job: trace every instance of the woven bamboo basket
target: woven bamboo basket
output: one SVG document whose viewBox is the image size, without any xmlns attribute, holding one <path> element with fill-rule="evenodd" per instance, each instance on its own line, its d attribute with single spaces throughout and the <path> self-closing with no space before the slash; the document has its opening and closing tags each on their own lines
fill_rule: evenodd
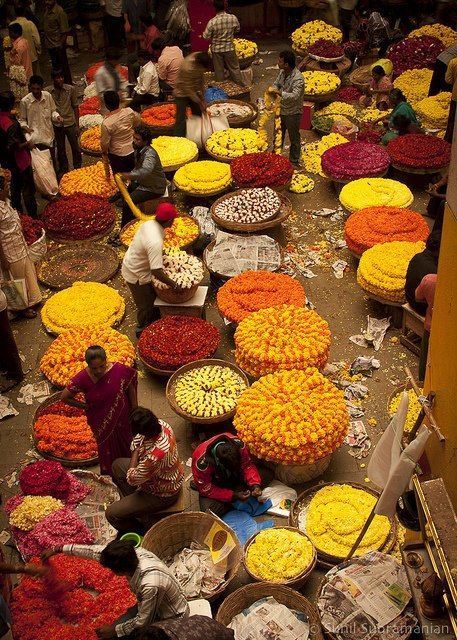
<svg viewBox="0 0 457 640">
<path fill-rule="evenodd" d="M 211 106 L 221 104 L 232 104 L 246 107 L 250 107 L 251 111 L 250 115 L 244 117 L 240 116 L 227 116 L 227 119 L 231 128 L 240 128 L 249 126 L 257 117 L 258 113 L 258 109 L 253 103 L 245 101 L 232 99 L 228 99 L 224 100 L 219 100 L 212 102 L 209 106 L 209 110 L 211 110 Z"/>
<path fill-rule="evenodd" d="M 201 281 L 191 287 L 184 289 L 173 290 L 172 288 L 161 289 L 153 285 L 154 290 L 157 297 L 161 299 L 161 300 L 170 304 L 180 304 L 188 301 L 192 299 L 200 285 Z"/>
<path fill-rule="evenodd" d="M 391 163 L 392 168 L 403 173 L 418 175 L 423 175 L 425 176 L 437 174 L 443 172 L 448 166 L 448 164 L 443 165 L 442 167 L 436 168 L 417 168 L 409 167 L 395 163 Z"/>
<path fill-rule="evenodd" d="M 368 64 L 353 70 L 349 75 L 350 84 L 357 88 L 363 92 L 368 88 L 371 78 L 371 64 Z"/>
<path fill-rule="evenodd" d="M 211 215 L 214 221 L 220 226 L 240 231 L 252 225 L 262 224 L 272 220 L 277 216 L 281 208 L 281 202 L 275 212 L 261 221 L 254 223 L 248 223 L 244 224 L 239 222 L 228 221 L 223 218 L 221 218 L 216 214 L 216 210 L 219 204 L 231 199 L 236 196 L 240 196 L 250 192 L 253 188 L 247 188 L 243 189 L 240 189 L 224 195 L 216 200 L 212 205 L 210 209 Z"/>
<path fill-rule="evenodd" d="M 235 545 L 228 557 L 228 568 L 225 582 L 209 596 L 205 598 L 212 601 L 221 595 L 235 578 L 241 565 L 243 551 L 240 544 L 233 530 L 221 520 L 210 514 L 201 512 L 185 512 L 164 518 L 150 528 L 144 537 L 141 546 L 145 549 L 153 553 L 163 560 L 171 558 L 185 548 L 189 548 L 193 542 L 205 548 L 204 541 L 212 526 L 216 524 L 232 538 Z M 221 545 L 226 542 L 222 540 Z"/>
<path fill-rule="evenodd" d="M 215 424 L 229 420 L 235 415 L 236 407 L 229 411 L 214 417 L 199 417 L 188 413 L 182 409 L 177 403 L 175 397 L 175 391 L 178 378 L 183 374 L 207 365 L 216 365 L 230 368 L 238 374 L 244 381 L 246 388 L 250 386 L 249 380 L 245 373 L 236 365 L 230 362 L 219 359 L 211 358 L 206 358 L 184 365 L 174 372 L 167 383 L 166 392 L 167 399 L 172 409 L 179 415 L 188 421 L 195 424 Z"/>
<path fill-rule="evenodd" d="M 306 483 L 319 477 L 326 471 L 330 464 L 332 457 L 332 453 L 310 464 L 297 465 L 275 464 L 271 467 L 274 469 L 276 479 L 277 479 L 287 485 L 294 485 Z"/>
<path fill-rule="evenodd" d="M 274 583 L 277 584 L 281 584 L 298 589 L 300 589 L 306 582 L 310 576 L 317 562 L 317 552 L 313 544 L 313 556 L 309 566 L 305 568 L 302 572 L 293 578 L 285 580 L 280 583 Z M 247 540 L 244 549 L 243 564 L 246 571 L 252 579 L 258 582 L 262 582 L 265 580 L 250 570 L 246 561 L 247 554 L 250 547 L 254 542 L 256 537 L 262 532 L 258 531 Z M 299 534 L 308 539 L 308 536 L 297 528 L 288 526 L 275 526 L 276 529 L 285 529 Z"/>
<path fill-rule="evenodd" d="M 235 616 L 241 613 L 247 608 L 262 598 L 273 597 L 277 602 L 286 606 L 290 609 L 299 611 L 305 614 L 308 618 L 310 629 L 310 640 L 324 640 L 320 619 L 316 607 L 309 600 L 299 593 L 291 588 L 283 585 L 279 585 L 269 582 L 261 582 L 259 583 L 249 584 L 240 588 L 228 596 L 222 603 L 216 616 L 216 620 L 222 624 L 229 625 Z"/>
<path fill-rule="evenodd" d="M 305 93 L 303 97 L 304 101 L 312 102 L 317 103 L 329 102 L 333 101 L 336 93 L 336 90 L 334 91 L 322 94 L 307 94 Z"/>
<path fill-rule="evenodd" d="M 33 440 L 35 448 L 42 457 L 46 459 L 58 462 L 63 466 L 69 468 L 77 468 L 94 466 L 98 464 L 98 457 L 96 457 L 85 459 L 70 459 L 58 457 L 43 451 L 38 447 L 38 443 L 34 433 L 34 426 L 39 417 L 43 414 L 45 409 L 51 405 L 60 401 L 62 393 L 60 391 L 53 394 L 44 400 L 37 408 L 34 413 L 32 431 Z"/>
<path fill-rule="evenodd" d="M 289 518 L 289 524 L 293 527 L 299 528 L 299 515 L 302 510 L 307 508 L 313 497 L 318 491 L 327 486 L 337 486 L 341 484 L 346 484 L 350 486 L 367 492 L 376 497 L 379 497 L 380 493 L 369 487 L 353 482 L 338 483 L 328 482 L 313 486 L 299 494 L 291 508 Z M 389 518 L 391 527 L 388 537 L 378 549 L 384 553 L 389 553 L 395 546 L 397 534 L 397 526 L 395 518 Z M 321 551 L 317 547 L 317 560 L 319 564 L 325 567 L 331 567 L 344 561 L 345 558 L 338 557 Z"/>
<path fill-rule="evenodd" d="M 142 124 L 148 127 L 154 136 L 158 136 L 166 134 L 168 132 L 173 130 L 175 123 L 169 125 L 161 126 L 148 124 L 147 122 L 142 120 Z M 170 102 L 160 102 L 152 104 L 151 107 L 155 107 L 163 105 L 169 105 Z"/>
</svg>

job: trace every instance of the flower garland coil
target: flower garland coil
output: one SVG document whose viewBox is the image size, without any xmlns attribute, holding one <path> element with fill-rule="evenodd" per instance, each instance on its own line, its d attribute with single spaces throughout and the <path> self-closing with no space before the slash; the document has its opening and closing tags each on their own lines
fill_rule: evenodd
<svg viewBox="0 0 457 640">
<path fill-rule="evenodd" d="M 322 170 L 326 175 L 334 180 L 343 181 L 352 180 L 362 177 L 374 177 L 382 175 L 388 170 L 390 163 L 389 153 L 379 145 L 366 142 L 352 141 L 334 147 L 325 151 L 321 158 Z"/>
<path fill-rule="evenodd" d="M 344 186 L 340 193 L 339 199 L 341 203 L 348 211 L 353 212 L 364 208 L 376 206 L 394 206 L 408 208 L 412 203 L 414 198 L 412 193 L 408 187 L 399 181 L 385 178 L 361 178 L 350 182 Z"/>
</svg>

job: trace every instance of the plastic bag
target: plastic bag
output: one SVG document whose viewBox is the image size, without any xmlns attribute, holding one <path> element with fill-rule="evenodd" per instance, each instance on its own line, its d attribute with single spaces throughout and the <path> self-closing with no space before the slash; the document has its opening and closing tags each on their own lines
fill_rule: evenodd
<svg viewBox="0 0 457 640">
<path fill-rule="evenodd" d="M 28 248 L 29 256 L 34 263 L 38 262 L 43 258 L 47 251 L 46 235 L 44 230 L 40 237 L 32 244 Z"/>
<path fill-rule="evenodd" d="M 53 196 L 57 195 L 58 191 L 58 185 L 56 176 L 49 150 L 40 150 L 35 148 L 31 150 L 31 156 L 33 173 L 35 185 L 38 190 L 42 195 Z"/>
<path fill-rule="evenodd" d="M 0 286 L 7 300 L 7 307 L 9 311 L 19 311 L 28 308 L 28 298 L 26 280 L 23 278 L 14 278 L 9 272 L 6 274 L 2 274 L 2 279 L 0 283 Z"/>
<path fill-rule="evenodd" d="M 350 124 L 346 121 L 342 121 L 335 117 L 331 130 L 332 133 L 337 133 L 343 136 L 348 140 L 353 141 L 357 139 L 358 128 L 355 124 L 351 123 Z"/>
<path fill-rule="evenodd" d="M 222 116 L 214 117 L 210 117 L 206 115 L 200 116 L 191 115 L 187 120 L 186 137 L 191 140 L 194 141 L 199 149 L 203 149 L 206 141 L 212 133 L 230 128 L 227 118 Z"/>
<path fill-rule="evenodd" d="M 187 6 L 187 0 L 173 0 L 171 2 L 165 18 L 166 24 L 166 33 L 170 38 L 171 40 L 184 41 L 189 33 L 191 28 Z"/>
</svg>

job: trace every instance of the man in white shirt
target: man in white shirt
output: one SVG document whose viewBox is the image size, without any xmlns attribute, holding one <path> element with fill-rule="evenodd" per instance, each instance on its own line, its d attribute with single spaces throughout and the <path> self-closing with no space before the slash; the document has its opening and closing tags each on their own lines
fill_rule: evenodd
<svg viewBox="0 0 457 640">
<path fill-rule="evenodd" d="M 158 101 L 160 89 L 158 73 L 155 65 L 151 60 L 151 55 L 145 50 L 140 50 L 137 55 L 138 61 L 140 65 L 140 70 L 136 85 L 134 89 L 130 106 L 133 110 L 139 112 L 142 105 L 150 105 Z"/>
<path fill-rule="evenodd" d="M 150 220 L 143 223 L 137 232 L 125 255 L 123 260 L 121 273 L 130 290 L 137 309 L 137 337 L 144 328 L 159 317 L 159 311 L 154 307 L 155 293 L 152 283 L 152 276 L 174 289 L 178 288 L 175 282 L 168 277 L 163 269 L 163 242 L 164 236 L 163 229 L 169 227 L 178 215 L 176 208 L 171 203 L 160 203 L 157 207 L 155 213 L 155 220 Z"/>
<path fill-rule="evenodd" d="M 53 123 L 62 124 L 63 120 L 57 111 L 54 100 L 49 92 L 43 90 L 44 82 L 42 76 L 32 75 L 29 82 L 29 88 L 30 92 L 21 100 L 19 107 L 19 122 L 24 132 L 32 135 L 31 140 L 38 149 L 50 151 L 54 167 L 56 167 L 56 163 L 54 143 L 55 134 L 54 132 Z"/>
</svg>

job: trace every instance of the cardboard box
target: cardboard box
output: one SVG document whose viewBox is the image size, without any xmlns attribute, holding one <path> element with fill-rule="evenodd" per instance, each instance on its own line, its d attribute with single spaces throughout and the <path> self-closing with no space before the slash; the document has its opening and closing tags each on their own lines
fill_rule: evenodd
<svg viewBox="0 0 457 640">
<path fill-rule="evenodd" d="M 307 130 L 311 130 L 312 126 L 311 123 L 315 108 L 315 104 L 312 102 L 304 101 L 303 106 L 303 110 L 301 119 L 300 124 L 300 129 Z"/>
</svg>

